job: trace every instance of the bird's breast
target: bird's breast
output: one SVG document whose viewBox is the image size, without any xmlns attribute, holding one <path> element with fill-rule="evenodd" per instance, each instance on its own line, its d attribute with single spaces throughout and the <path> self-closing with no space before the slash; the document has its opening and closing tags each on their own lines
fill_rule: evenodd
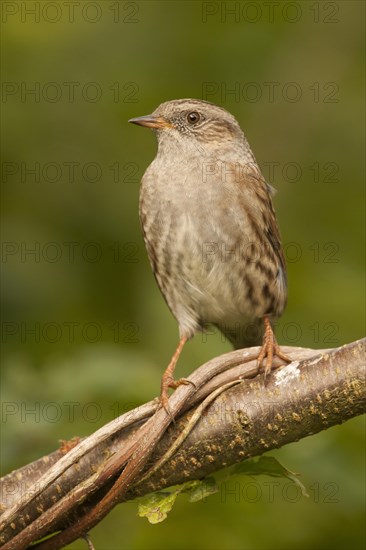
<svg viewBox="0 0 366 550">
<path fill-rule="evenodd" d="M 211 185 L 202 185 L 202 167 L 180 164 L 174 167 L 170 165 L 163 170 L 160 162 L 154 162 L 145 173 L 140 191 L 140 215 L 146 246 L 152 267 L 160 288 L 170 308 L 177 319 L 192 317 L 198 321 L 218 323 L 224 319 L 249 318 L 255 319 L 262 316 L 269 308 L 280 310 L 285 300 L 285 293 L 276 282 L 279 273 L 276 261 L 264 266 L 265 250 L 261 241 L 260 209 L 253 202 L 252 196 L 236 186 L 224 185 L 217 181 Z M 251 214 L 248 218 L 248 208 Z M 253 243 L 255 248 L 253 257 Z"/>
</svg>

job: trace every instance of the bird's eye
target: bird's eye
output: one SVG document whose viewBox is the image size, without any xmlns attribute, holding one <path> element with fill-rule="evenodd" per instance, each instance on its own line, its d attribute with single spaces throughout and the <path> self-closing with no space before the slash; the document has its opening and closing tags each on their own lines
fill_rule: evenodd
<svg viewBox="0 0 366 550">
<path fill-rule="evenodd" d="M 195 112 L 191 112 L 187 115 L 187 119 L 190 124 L 196 124 L 200 119 L 201 118 L 198 112 L 194 111 Z"/>
</svg>

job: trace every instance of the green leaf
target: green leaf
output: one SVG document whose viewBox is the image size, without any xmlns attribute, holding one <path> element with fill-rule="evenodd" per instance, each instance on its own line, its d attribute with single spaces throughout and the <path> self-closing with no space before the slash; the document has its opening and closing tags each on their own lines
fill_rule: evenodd
<svg viewBox="0 0 366 550">
<path fill-rule="evenodd" d="M 144 498 L 138 505 L 138 517 L 146 517 L 151 524 L 156 524 L 164 521 L 171 510 L 180 491 L 180 489 L 172 492 L 156 492 Z"/>
<path fill-rule="evenodd" d="M 302 495 L 308 497 L 308 495 L 304 486 L 300 481 L 297 474 L 288 470 L 278 462 L 278 460 L 273 457 L 263 456 L 256 459 L 243 461 L 232 468 L 231 474 L 233 475 L 238 474 L 251 476 L 264 475 L 275 477 L 282 477 L 290 480 L 300 488 Z"/>
<path fill-rule="evenodd" d="M 165 520 L 168 514 L 172 509 L 175 503 L 177 496 L 181 493 L 187 493 L 190 502 L 196 502 L 203 499 L 208 496 L 217 492 L 218 487 L 213 477 L 207 479 L 191 481 L 181 484 L 171 491 L 164 491 L 153 493 L 141 499 L 138 505 L 138 517 L 146 517 L 151 524 L 159 523 Z"/>
<path fill-rule="evenodd" d="M 172 509 L 179 494 L 183 493 L 187 494 L 190 502 L 197 502 L 202 500 L 209 496 L 218 492 L 220 484 L 232 475 L 243 475 L 252 476 L 265 475 L 275 477 L 280 477 L 288 479 L 300 488 L 302 495 L 308 497 L 305 487 L 299 480 L 297 474 L 288 470 L 283 466 L 273 457 L 262 456 L 256 459 L 249 459 L 228 468 L 225 468 L 216 472 L 209 477 L 199 480 L 189 481 L 181 485 L 175 487 L 170 491 L 162 491 L 151 494 L 141 499 L 138 505 L 138 515 L 141 517 L 146 517 L 151 524 L 156 524 L 165 520 L 168 514 Z"/>
<path fill-rule="evenodd" d="M 190 503 L 191 502 L 197 502 L 204 499 L 209 496 L 218 492 L 219 488 L 214 478 L 215 477 L 208 477 L 204 479 L 193 484 L 191 489 L 184 491 L 188 493 Z"/>
</svg>

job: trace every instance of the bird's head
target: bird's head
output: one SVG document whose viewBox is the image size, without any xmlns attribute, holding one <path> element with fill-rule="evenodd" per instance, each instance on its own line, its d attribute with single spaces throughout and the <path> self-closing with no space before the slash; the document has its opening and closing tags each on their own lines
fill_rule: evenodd
<svg viewBox="0 0 366 550">
<path fill-rule="evenodd" d="M 166 141 L 177 142 L 183 147 L 188 144 L 198 146 L 220 148 L 231 142 L 240 143 L 245 139 L 242 131 L 234 116 L 221 107 L 206 101 L 193 99 L 182 99 L 169 101 L 161 104 L 152 114 L 131 119 L 129 122 L 155 130 L 159 144 Z"/>
</svg>

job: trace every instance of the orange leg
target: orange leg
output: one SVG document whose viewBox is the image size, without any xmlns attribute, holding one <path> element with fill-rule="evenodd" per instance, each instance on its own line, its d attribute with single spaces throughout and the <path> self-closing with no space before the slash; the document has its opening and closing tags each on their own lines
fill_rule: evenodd
<svg viewBox="0 0 366 550">
<path fill-rule="evenodd" d="M 282 352 L 277 342 L 271 326 L 270 321 L 268 316 L 264 316 L 264 334 L 262 347 L 258 356 L 257 363 L 259 369 L 263 361 L 266 357 L 264 373 L 266 377 L 271 371 L 274 355 L 280 358 L 284 361 L 289 363 L 293 360 Z"/>
<path fill-rule="evenodd" d="M 183 336 L 180 340 L 176 350 L 171 360 L 162 377 L 161 384 L 160 403 L 169 414 L 169 407 L 168 402 L 169 396 L 168 392 L 169 388 L 176 388 L 182 384 L 187 384 L 191 382 L 183 378 L 176 380 L 174 380 L 173 376 L 176 365 L 184 346 L 188 339 Z"/>
</svg>

